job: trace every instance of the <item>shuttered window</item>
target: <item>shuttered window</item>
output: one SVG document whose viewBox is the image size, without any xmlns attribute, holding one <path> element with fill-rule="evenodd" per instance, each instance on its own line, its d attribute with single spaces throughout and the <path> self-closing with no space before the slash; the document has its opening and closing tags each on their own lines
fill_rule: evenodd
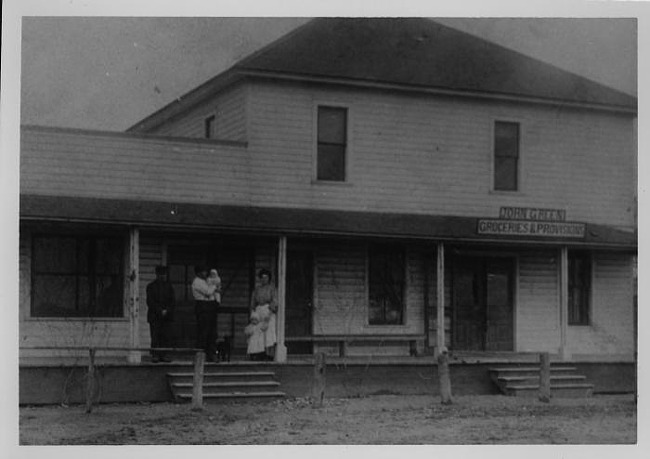
<svg viewBox="0 0 650 459">
<path fill-rule="evenodd" d="M 346 175 L 347 125 L 347 109 L 338 107 L 319 106 L 318 109 L 317 135 L 318 139 L 317 154 L 317 180 L 328 181 L 346 181 Z"/>
<path fill-rule="evenodd" d="M 588 252 L 578 251 L 569 251 L 568 256 L 568 286 L 569 290 L 568 295 L 568 325 L 589 325 L 590 319 L 591 285 L 592 268 L 591 257 Z"/>
<path fill-rule="evenodd" d="M 123 317 L 124 267 L 124 239 L 120 238 L 89 235 L 49 235 L 33 237 L 32 268 L 31 317 Z"/>
<path fill-rule="evenodd" d="M 517 191 L 519 186 L 518 181 L 519 155 L 520 146 L 519 133 L 519 123 L 496 121 L 494 128 L 494 189 L 500 191 Z"/>
<path fill-rule="evenodd" d="M 394 245 L 385 245 L 370 245 L 369 250 L 368 261 L 369 325 L 400 325 L 404 323 L 405 270 L 405 256 L 403 247 Z"/>
</svg>

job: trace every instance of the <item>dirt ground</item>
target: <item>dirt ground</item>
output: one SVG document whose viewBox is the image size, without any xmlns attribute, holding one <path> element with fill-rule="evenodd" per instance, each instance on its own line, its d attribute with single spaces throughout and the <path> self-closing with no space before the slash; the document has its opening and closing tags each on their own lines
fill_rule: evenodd
<svg viewBox="0 0 650 459">
<path fill-rule="evenodd" d="M 634 395 L 599 396 L 583 399 L 553 399 L 549 405 L 536 400 L 502 396 L 457 396 L 452 405 L 440 405 L 438 397 L 386 395 L 346 399 L 326 399 L 322 407 L 314 407 L 308 399 L 287 399 L 263 402 L 248 402 L 221 404 L 207 404 L 203 410 L 192 410 L 188 404 L 118 404 L 96 406 L 89 415 L 83 406 L 20 407 L 19 432 L 21 445 L 273 445 L 372 445 L 383 444 L 406 445 L 520 444 L 634 444 L 637 440 L 637 416 L 636 401 Z"/>
</svg>

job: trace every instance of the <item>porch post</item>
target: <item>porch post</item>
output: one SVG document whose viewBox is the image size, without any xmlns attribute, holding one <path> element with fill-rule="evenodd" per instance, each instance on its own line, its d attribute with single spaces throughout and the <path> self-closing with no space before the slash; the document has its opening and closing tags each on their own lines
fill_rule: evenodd
<svg viewBox="0 0 650 459">
<path fill-rule="evenodd" d="M 560 250 L 559 276 L 560 292 L 559 298 L 560 300 L 560 343 L 559 353 L 562 360 L 568 360 L 569 356 L 567 346 L 568 313 L 568 246 L 563 246 Z"/>
<path fill-rule="evenodd" d="M 129 271 L 128 298 L 129 330 L 130 338 L 129 347 L 136 348 L 140 347 L 139 330 L 139 229 L 133 226 L 129 233 Z M 141 363 L 141 353 L 138 351 L 129 351 L 127 359 L 128 363 Z"/>
<path fill-rule="evenodd" d="M 278 300 L 277 323 L 277 340 L 275 358 L 275 362 L 286 362 L 287 356 L 287 350 L 285 344 L 285 322 L 286 300 L 286 267 L 287 245 L 287 237 L 282 235 L 279 239 L 278 252 Z"/>
<path fill-rule="evenodd" d="M 440 355 L 445 347 L 445 318 L 444 314 L 445 310 L 445 301 L 444 288 L 445 284 L 444 275 L 444 244 L 440 241 L 437 245 L 436 285 L 436 292 L 437 296 L 436 307 L 437 314 L 436 327 L 436 355 Z"/>
</svg>

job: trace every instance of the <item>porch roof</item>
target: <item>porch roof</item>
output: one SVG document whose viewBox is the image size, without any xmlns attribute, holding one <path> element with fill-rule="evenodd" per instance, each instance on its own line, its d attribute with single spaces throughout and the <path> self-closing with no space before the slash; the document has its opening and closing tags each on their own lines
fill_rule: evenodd
<svg viewBox="0 0 650 459">
<path fill-rule="evenodd" d="M 30 220 L 79 222 L 130 225 L 161 229 L 212 229 L 224 231 L 297 235 L 347 236 L 490 243 L 500 243 L 607 247 L 633 250 L 637 248 L 637 233 L 623 231 L 609 226 L 586 223 L 584 238 L 480 235 L 477 231 L 478 217 L 329 210 L 224 205 L 78 197 L 30 195 L 20 195 L 20 218 L 25 221 Z"/>
</svg>

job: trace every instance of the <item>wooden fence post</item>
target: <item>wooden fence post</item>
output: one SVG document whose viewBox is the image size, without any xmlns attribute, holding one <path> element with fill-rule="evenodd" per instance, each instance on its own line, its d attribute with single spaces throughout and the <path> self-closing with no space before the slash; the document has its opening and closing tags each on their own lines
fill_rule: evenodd
<svg viewBox="0 0 650 459">
<path fill-rule="evenodd" d="M 86 413 L 90 413 L 92 409 L 93 398 L 95 390 L 95 359 L 96 349 L 93 348 L 89 348 L 89 361 L 87 378 L 86 393 Z"/>
<path fill-rule="evenodd" d="M 192 409 L 203 409 L 203 380 L 204 372 L 205 354 L 202 350 L 195 353 L 194 362 L 193 386 L 192 401 Z"/>
<path fill-rule="evenodd" d="M 326 360 L 325 353 L 321 352 L 315 355 L 313 394 L 313 404 L 319 407 L 323 407 L 323 402 L 326 384 Z"/>
<path fill-rule="evenodd" d="M 540 354 L 540 370 L 539 393 L 539 400 L 546 403 L 549 403 L 551 398 L 551 381 L 550 360 L 549 353 L 545 352 Z"/>
<path fill-rule="evenodd" d="M 451 390 L 450 373 L 449 374 L 448 354 L 447 349 L 443 347 L 437 358 L 438 366 L 438 371 L 440 391 L 441 401 L 442 404 L 452 404 L 453 402 Z"/>
</svg>

